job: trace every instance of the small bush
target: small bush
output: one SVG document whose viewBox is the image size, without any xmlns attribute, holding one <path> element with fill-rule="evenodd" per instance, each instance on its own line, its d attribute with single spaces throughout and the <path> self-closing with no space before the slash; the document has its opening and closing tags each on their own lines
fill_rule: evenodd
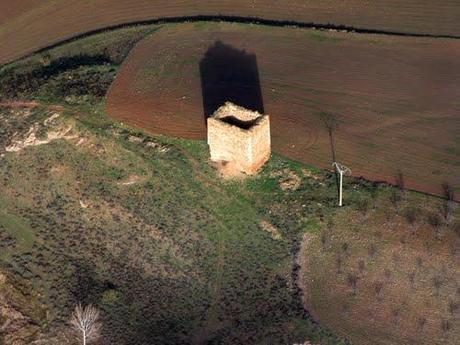
<svg viewBox="0 0 460 345">
<path fill-rule="evenodd" d="M 341 274 L 342 272 L 342 268 L 343 260 L 341 255 L 338 255 L 336 260 L 337 268 L 337 274 Z"/>
<path fill-rule="evenodd" d="M 379 300 L 383 297 L 382 296 L 384 285 L 384 283 L 380 281 L 378 281 L 374 283 L 374 291 L 376 295 L 376 296 Z"/>
<path fill-rule="evenodd" d="M 420 213 L 420 209 L 414 206 L 410 206 L 404 210 L 404 216 L 408 223 L 413 226 L 417 221 L 418 217 Z"/>
<path fill-rule="evenodd" d="M 436 214 L 432 213 L 428 215 L 427 220 L 428 224 L 432 226 L 434 229 L 438 229 L 442 224 L 441 218 Z"/>
<path fill-rule="evenodd" d="M 423 330 L 425 326 L 427 321 L 425 317 L 420 317 L 417 322 L 419 330 Z"/>
<path fill-rule="evenodd" d="M 413 288 L 415 283 L 415 273 L 413 272 L 411 272 L 408 276 L 411 287 Z"/>
<path fill-rule="evenodd" d="M 451 300 L 449 303 L 449 311 L 452 316 L 454 316 L 460 309 L 460 304 Z"/>
<path fill-rule="evenodd" d="M 321 242 L 323 246 L 323 247 L 327 247 L 326 246 L 328 242 L 329 237 L 327 233 L 325 232 L 327 231 L 323 231 L 321 235 Z"/>
<path fill-rule="evenodd" d="M 402 195 L 399 189 L 393 189 L 390 195 L 390 200 L 394 207 L 398 208 L 403 198 L 402 199 Z"/>
<path fill-rule="evenodd" d="M 442 320 L 441 321 L 441 328 L 443 332 L 448 332 L 450 330 L 451 326 L 449 321 L 444 319 Z"/>
<path fill-rule="evenodd" d="M 353 294 L 355 295 L 357 291 L 357 285 L 359 278 L 355 273 L 349 273 L 347 277 L 347 282 L 352 289 Z"/>
<path fill-rule="evenodd" d="M 439 291 L 443 284 L 443 280 L 441 276 L 440 275 L 436 275 L 433 279 L 433 285 L 435 288 L 438 295 L 439 293 Z"/>
<path fill-rule="evenodd" d="M 377 255 L 377 248 L 375 244 L 371 244 L 368 249 L 369 257 L 374 260 Z"/>
<path fill-rule="evenodd" d="M 455 232 L 459 238 L 460 236 L 460 223 L 456 223 L 453 227 L 454 234 Z"/>
<path fill-rule="evenodd" d="M 371 208 L 371 204 L 372 200 L 370 198 L 366 197 L 362 197 L 357 199 L 356 206 L 357 208 L 360 212 L 365 213 Z"/>
<path fill-rule="evenodd" d="M 390 279 L 392 275 L 391 270 L 389 270 L 388 268 L 384 270 L 384 275 L 387 280 L 389 280 Z"/>
</svg>

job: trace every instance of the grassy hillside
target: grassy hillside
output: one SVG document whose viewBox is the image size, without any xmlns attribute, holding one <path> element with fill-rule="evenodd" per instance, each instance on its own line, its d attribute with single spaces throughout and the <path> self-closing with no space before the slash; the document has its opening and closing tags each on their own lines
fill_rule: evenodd
<svg viewBox="0 0 460 345">
<path fill-rule="evenodd" d="M 49 52 L 44 56 L 35 56 L 2 70 L 4 100 L 41 101 L 44 105 L 27 109 L 2 107 L 0 179 L 2 193 L 0 199 L 1 266 L 9 283 L 25 284 L 24 293 L 41 314 L 28 311 L 23 302 L 11 301 L 23 312 L 29 334 L 58 343 L 69 340 L 67 321 L 76 302 L 95 303 L 102 311 L 104 327 L 103 337 L 108 343 L 127 344 L 163 343 L 290 343 L 310 339 L 329 344 L 344 343 L 314 323 L 307 315 L 301 303 L 292 273 L 298 235 L 310 222 L 305 216 L 294 224 L 286 215 L 289 210 L 277 185 L 279 177 L 268 176 L 243 183 L 223 183 L 207 163 L 207 151 L 204 143 L 145 136 L 114 124 L 103 114 L 102 90 L 91 88 L 86 75 L 104 79 L 117 70 L 118 62 L 108 58 L 114 45 L 109 34 L 89 38 Z M 7 328 L 4 342 L 28 343 L 30 339 Z M 135 30 L 112 38 L 117 42 L 132 42 L 139 32 Z M 272 191 L 279 194 L 281 209 L 276 212 L 266 209 L 273 196 Z M 49 77 L 37 78 L 36 71 L 48 66 L 58 66 Z M 275 157 L 273 169 L 278 170 L 293 164 Z M 283 239 L 274 240 L 267 229 L 285 234 Z M 68 88 L 68 80 L 77 81 L 78 89 Z M 92 60 L 102 52 L 107 60 Z M 60 61 L 76 61 L 68 65 Z"/>
<path fill-rule="evenodd" d="M 2 153 L 0 168 L 0 204 L 1 266 L 14 280 L 30 281 L 30 293 L 46 311 L 46 318 L 33 319 L 44 331 L 55 332 L 63 327 L 75 303 L 94 303 L 103 310 L 104 339 L 116 344 L 175 343 L 199 343 L 205 341 L 213 343 L 291 343 L 307 339 L 318 340 L 325 344 L 341 343 L 309 319 L 302 306 L 295 283 L 294 260 L 300 233 L 317 229 L 319 205 L 333 205 L 334 183 L 331 175 L 324 186 L 312 179 L 304 179 L 302 190 L 292 194 L 283 192 L 278 185 L 285 169 L 296 171 L 302 176 L 301 167 L 275 156 L 261 176 L 238 182 L 222 182 L 208 163 L 205 143 L 146 136 L 113 125 L 95 128 L 62 114 L 43 123 L 57 112 L 43 109 L 21 112 L 2 109 L 2 124 L 21 119 L 15 129 L 24 129 L 6 140 L 7 151 L 14 145 L 19 151 Z M 66 133 L 47 143 L 23 148 L 20 143 L 31 135 L 30 126 L 38 138 L 51 139 L 53 133 Z M 274 239 L 267 229 L 276 229 L 281 238 Z M 316 190 L 313 203 L 311 190 Z"/>
</svg>

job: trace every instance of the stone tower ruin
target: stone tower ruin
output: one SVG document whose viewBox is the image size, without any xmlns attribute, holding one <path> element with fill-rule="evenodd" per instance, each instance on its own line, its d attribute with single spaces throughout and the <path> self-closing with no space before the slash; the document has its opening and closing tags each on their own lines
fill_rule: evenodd
<svg viewBox="0 0 460 345">
<path fill-rule="evenodd" d="M 208 135 L 208 143 L 210 150 L 211 160 L 226 165 L 231 165 L 234 170 L 250 175 L 254 174 L 269 160 L 271 153 L 270 129 L 269 116 L 261 114 L 227 102 L 216 111 L 212 116 L 207 119 Z"/>
</svg>

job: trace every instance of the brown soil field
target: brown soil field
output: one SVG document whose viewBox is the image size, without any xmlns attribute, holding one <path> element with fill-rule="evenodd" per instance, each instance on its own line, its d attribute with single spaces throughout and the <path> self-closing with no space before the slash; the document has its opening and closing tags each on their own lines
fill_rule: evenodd
<svg viewBox="0 0 460 345">
<path fill-rule="evenodd" d="M 4 0 L 0 2 L 0 25 L 4 24 L 4 23 L 17 17 L 38 6 L 42 1 L 38 0 L 30 0 L 12 1 Z"/>
<path fill-rule="evenodd" d="M 161 18 L 181 17 L 202 15 L 213 16 L 237 16 L 259 18 L 271 20 L 285 20 L 309 23 L 343 25 L 351 27 L 400 32 L 437 35 L 460 36 L 460 5 L 458 0 L 443 0 L 442 2 L 434 0 L 388 0 L 367 2 L 359 0 L 338 1 L 334 0 L 311 1 L 297 0 L 286 0 L 282 1 L 268 0 L 247 1 L 237 0 L 185 0 L 177 1 L 155 0 L 137 0 L 133 1 L 113 0 L 84 0 L 38 1 L 32 0 L 16 1 L 0 0 L 0 40 L 1 45 L 8 48 L 0 51 L 0 65 L 12 61 L 37 50 L 90 31 L 117 25 Z"/>
<path fill-rule="evenodd" d="M 448 182 L 458 190 L 460 184 L 460 40 L 390 37 L 286 28 L 276 28 L 239 24 L 190 23 L 170 26 L 162 29 L 143 41 L 132 51 L 108 93 L 107 108 L 110 115 L 124 123 L 156 133 L 196 139 L 206 138 L 201 74 L 213 83 L 217 91 L 229 84 L 237 95 L 262 95 L 260 100 L 241 99 L 239 103 L 252 102 L 271 116 L 273 150 L 298 161 L 330 169 L 333 158 L 331 134 L 337 160 L 349 166 L 355 175 L 374 180 L 384 180 L 392 183 L 401 171 L 407 188 L 440 195 L 442 182 Z M 217 68 L 229 72 L 216 82 L 221 72 L 208 68 L 207 75 L 203 74 L 204 55 L 213 55 L 220 48 L 223 56 L 215 55 Z M 256 91 L 257 85 L 246 85 L 252 81 L 234 81 L 241 69 L 246 75 L 257 73 L 252 82 L 260 83 L 261 93 Z M 221 59 L 233 54 L 250 57 L 225 62 Z M 235 66 L 249 62 L 256 70 L 251 72 L 251 67 Z"/>
</svg>

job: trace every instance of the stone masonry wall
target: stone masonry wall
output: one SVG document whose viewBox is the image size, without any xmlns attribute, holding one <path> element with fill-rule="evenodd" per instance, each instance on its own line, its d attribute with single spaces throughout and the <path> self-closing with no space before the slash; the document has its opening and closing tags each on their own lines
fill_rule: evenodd
<svg viewBox="0 0 460 345">
<path fill-rule="evenodd" d="M 234 165 L 236 169 L 247 174 L 255 174 L 269 158 L 271 153 L 270 130 L 269 117 L 234 105 L 230 103 L 226 103 L 225 105 L 218 109 L 214 115 L 208 119 L 208 144 L 210 148 L 211 160 L 219 162 L 226 162 Z"/>
</svg>

